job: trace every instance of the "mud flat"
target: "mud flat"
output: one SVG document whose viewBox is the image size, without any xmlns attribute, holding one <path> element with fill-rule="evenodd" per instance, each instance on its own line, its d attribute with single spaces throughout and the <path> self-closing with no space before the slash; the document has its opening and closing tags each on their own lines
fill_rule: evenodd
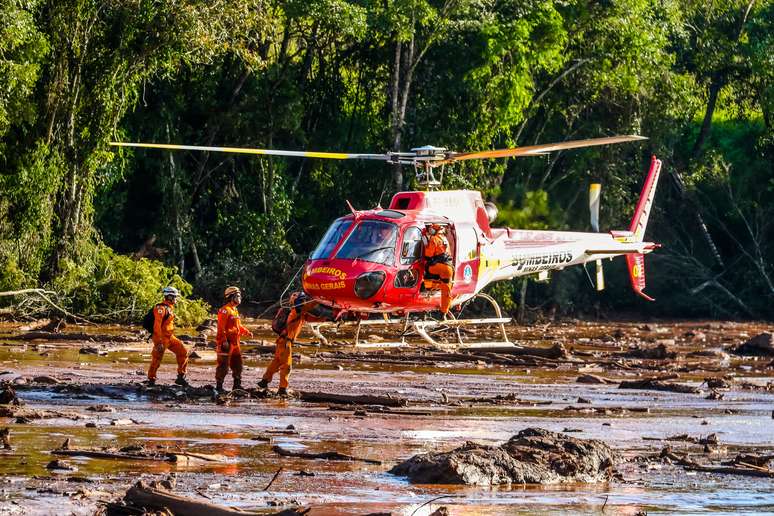
<svg viewBox="0 0 774 516">
<path fill-rule="evenodd" d="M 0 514 L 92 514 L 122 500 L 139 480 L 143 486 L 173 485 L 140 494 L 172 497 L 181 503 L 268 514 L 290 509 L 311 514 L 430 514 L 444 506 L 452 514 L 564 514 L 569 512 L 601 514 L 729 514 L 774 512 L 774 440 L 774 363 L 765 336 L 740 349 L 743 344 L 771 329 L 771 325 L 718 322 L 593 323 L 576 321 L 533 327 L 509 327 L 509 337 L 523 348 L 543 349 L 543 353 L 511 352 L 507 349 L 431 350 L 417 343 L 401 348 L 354 348 L 346 332 L 335 337 L 336 347 L 299 346 L 291 385 L 298 394 L 284 400 L 254 389 L 270 356 L 271 340 L 265 321 L 247 321 L 260 337 L 246 346 L 245 391 L 217 397 L 213 391 L 214 357 L 204 338 L 194 335 L 188 340 L 200 358 L 192 358 L 188 376 L 196 388 L 187 390 L 171 385 L 174 375 L 173 357 L 167 357 L 160 371 L 161 387 L 141 386 L 151 347 L 130 328 L 69 326 L 57 337 L 31 336 L 18 324 L 0 323 L 0 382 L 5 381 L 0 408 Z M 540 460 L 540 456 L 521 446 L 529 436 L 551 439 L 589 459 L 578 442 L 597 441 L 611 451 L 609 462 L 597 455 L 598 472 L 563 483 L 521 484 L 539 477 L 476 485 L 412 482 L 389 471 L 412 457 L 448 453 L 460 448 L 490 450 L 514 445 L 522 459 Z M 543 449 L 550 465 L 558 448 Z M 370 341 L 388 338 L 374 333 Z"/>
</svg>

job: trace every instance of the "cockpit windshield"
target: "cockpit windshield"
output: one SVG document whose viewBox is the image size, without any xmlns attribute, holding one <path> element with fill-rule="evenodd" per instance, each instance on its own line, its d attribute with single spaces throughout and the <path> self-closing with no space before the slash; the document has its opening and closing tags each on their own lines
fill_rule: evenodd
<svg viewBox="0 0 774 516">
<path fill-rule="evenodd" d="M 315 260 L 328 258 L 338 243 L 348 230 L 352 224 L 352 220 L 338 219 L 331 225 L 309 258 Z"/>
<path fill-rule="evenodd" d="M 397 230 L 397 226 L 387 222 L 372 220 L 366 220 L 359 223 L 351 233 L 347 240 L 336 255 L 336 259 L 356 259 L 388 265 L 394 265 Z"/>
</svg>

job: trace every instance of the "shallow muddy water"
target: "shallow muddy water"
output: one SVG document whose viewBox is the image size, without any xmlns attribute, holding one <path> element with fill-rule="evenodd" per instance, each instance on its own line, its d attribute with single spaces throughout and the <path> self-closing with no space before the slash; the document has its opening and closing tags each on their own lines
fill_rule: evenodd
<svg viewBox="0 0 774 516">
<path fill-rule="evenodd" d="M 420 452 L 449 450 L 469 441 L 498 445 L 528 426 L 555 431 L 574 430 L 573 437 L 601 439 L 630 459 L 645 454 L 657 454 L 666 443 L 659 438 L 685 433 L 698 438 L 715 432 L 729 457 L 742 449 L 774 454 L 774 392 L 733 387 L 724 391 L 724 399 L 705 399 L 707 393 L 687 394 L 575 383 L 579 374 L 589 372 L 620 381 L 672 371 L 669 361 L 654 369 L 639 370 L 634 362 L 615 368 L 570 361 L 539 366 L 505 366 L 468 362 L 388 363 L 314 357 L 319 348 L 301 346 L 290 385 L 299 391 L 400 396 L 410 401 L 407 410 L 427 411 L 433 415 L 378 414 L 356 415 L 353 408 L 278 399 L 232 401 L 229 406 L 217 405 L 210 399 L 161 401 L 119 390 L 116 396 L 57 394 L 48 385 L 20 385 L 16 393 L 28 408 L 78 412 L 80 419 L 36 419 L 24 424 L 0 417 L 0 427 L 10 427 L 12 451 L 0 451 L 0 514 L 93 514 L 101 499 L 118 498 L 136 479 L 159 480 L 175 472 L 178 493 L 215 503 L 271 513 L 283 505 L 311 506 L 314 514 L 362 514 L 381 512 L 428 514 L 442 505 L 453 514 L 602 514 L 703 514 L 774 513 L 774 479 L 685 471 L 682 467 L 654 462 L 626 461 L 618 467 L 623 479 L 603 484 L 482 487 L 415 485 L 386 472 L 396 463 Z M 116 385 L 143 380 L 151 346 L 145 343 L 127 344 L 9 340 L 2 337 L 19 331 L 12 325 L 0 325 L 0 380 L 22 381 L 46 374 L 66 383 Z M 766 329 L 766 325 L 711 322 L 651 325 L 579 323 L 536 329 L 512 328 L 512 339 L 530 345 L 559 341 L 579 352 L 616 351 L 634 342 L 651 345 L 666 338 L 681 355 L 697 350 L 720 349 Z M 165 462 L 62 457 L 77 470 L 51 473 L 45 467 L 66 438 L 72 447 L 113 448 L 141 444 L 150 449 L 224 455 L 218 462 L 185 466 Z M 711 363 L 714 370 L 694 369 L 681 373 L 679 382 L 701 387 L 704 377 L 732 373 L 737 379 L 765 385 L 774 375 L 766 360 L 731 356 Z M 291 451 L 318 452 L 335 451 L 359 458 L 381 460 L 381 465 L 281 457 L 271 450 L 274 444 Z M 214 366 L 206 353 L 189 365 L 189 380 L 196 385 L 212 383 Z M 248 355 L 243 383 L 255 386 L 271 355 Z M 168 355 L 160 371 L 160 382 L 172 383 L 175 363 Z M 520 400 L 496 404 L 464 401 L 509 394 Z M 702 446 L 670 441 L 672 449 L 702 456 Z M 707 337 L 699 342 L 682 337 L 687 331 L 701 331 Z M 107 352 L 103 355 L 78 353 L 84 344 Z M 566 407 L 608 409 L 607 414 L 572 411 Z M 89 329 L 92 334 L 120 334 L 121 328 Z M 113 412 L 92 412 L 89 407 L 108 404 Z M 282 471 L 267 492 L 263 490 L 280 467 Z M 611 342 L 607 336 L 618 330 L 626 335 Z M 296 432 L 290 436 L 279 433 L 292 425 Z M 93 493 L 78 495 L 79 488 Z"/>
</svg>

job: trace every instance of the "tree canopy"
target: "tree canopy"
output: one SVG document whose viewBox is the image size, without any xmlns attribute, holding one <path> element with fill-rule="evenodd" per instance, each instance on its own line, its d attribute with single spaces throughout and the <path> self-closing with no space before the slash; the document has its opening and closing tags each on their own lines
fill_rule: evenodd
<svg viewBox="0 0 774 516">
<path fill-rule="evenodd" d="M 134 317 L 151 302 L 148 275 L 192 285 L 194 295 L 215 302 L 225 283 L 240 283 L 255 303 L 275 299 L 332 220 L 346 211 L 346 199 L 359 208 L 385 203 L 396 189 L 412 187 L 408 171 L 379 164 L 114 149 L 107 142 L 115 140 L 381 153 L 429 144 L 460 150 L 476 150 L 620 134 L 642 134 L 651 138 L 645 143 L 565 151 L 542 157 L 464 162 L 447 171 L 446 186 L 478 189 L 501 206 L 501 224 L 588 230 L 585 194 L 589 180 L 603 181 L 602 229 L 626 227 L 651 153 L 663 158 L 665 172 L 649 231 L 665 248 L 648 257 L 649 290 L 660 302 L 647 307 L 625 291 L 626 275 L 609 271 L 609 290 L 601 296 L 589 288 L 582 269 L 558 274 L 550 285 L 530 289 L 527 302 L 573 313 L 594 306 L 673 315 L 774 318 L 774 182 L 772 122 L 774 63 L 774 2 L 770 0 L 602 0 L 598 2 L 530 0 L 168 0 L 0 0 L 0 291 L 42 285 L 57 289 L 67 306 L 86 315 Z M 514 299 L 522 284 L 498 286 L 499 296 Z"/>
</svg>

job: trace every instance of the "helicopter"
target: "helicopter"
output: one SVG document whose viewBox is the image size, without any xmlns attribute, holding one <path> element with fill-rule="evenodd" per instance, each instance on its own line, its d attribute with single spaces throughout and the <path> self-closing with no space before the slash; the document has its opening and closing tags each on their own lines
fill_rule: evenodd
<svg viewBox="0 0 774 516">
<path fill-rule="evenodd" d="M 504 326 L 511 319 L 504 317 L 495 299 L 481 291 L 491 283 L 527 276 L 545 281 L 551 272 L 577 265 L 596 264 L 596 289 L 604 290 L 603 260 L 625 255 L 633 291 L 644 299 L 654 301 L 646 292 L 644 256 L 658 248 L 659 244 L 645 241 L 644 237 L 661 169 L 661 161 L 653 156 L 629 229 L 599 233 L 600 184 L 594 182 L 590 187 L 591 232 L 532 230 L 492 227 L 497 215 L 496 205 L 484 201 L 480 192 L 473 190 L 440 190 L 445 166 L 464 160 L 539 155 L 561 150 L 645 140 L 641 135 L 624 135 L 486 151 L 461 153 L 430 145 L 414 148 L 409 152 L 390 152 L 382 154 L 363 154 L 146 143 L 110 142 L 114 146 L 347 160 L 376 160 L 396 165 L 414 166 L 417 181 L 425 190 L 396 192 L 386 209 L 379 206 L 369 210 L 357 210 L 347 201 L 350 213 L 333 221 L 302 267 L 301 286 L 306 295 L 326 308 L 328 317 L 335 325 L 346 319 L 355 319 L 355 345 L 359 345 L 360 327 L 365 324 L 403 324 L 400 346 L 411 329 L 432 345 L 440 345 L 432 333 L 439 328 L 453 328 L 462 344 L 461 325 L 494 324 L 500 327 L 504 343 L 510 344 Z M 438 285 L 426 278 L 423 254 L 427 231 L 431 225 L 445 229 L 453 264 L 451 306 L 458 309 L 478 297 L 492 305 L 495 316 L 490 318 L 438 320 L 425 318 L 412 320 L 412 315 L 426 315 L 438 310 L 440 301 Z M 325 343 L 321 331 L 326 323 L 311 325 L 313 333 Z M 369 314 L 382 314 L 383 320 L 368 320 Z"/>
</svg>

